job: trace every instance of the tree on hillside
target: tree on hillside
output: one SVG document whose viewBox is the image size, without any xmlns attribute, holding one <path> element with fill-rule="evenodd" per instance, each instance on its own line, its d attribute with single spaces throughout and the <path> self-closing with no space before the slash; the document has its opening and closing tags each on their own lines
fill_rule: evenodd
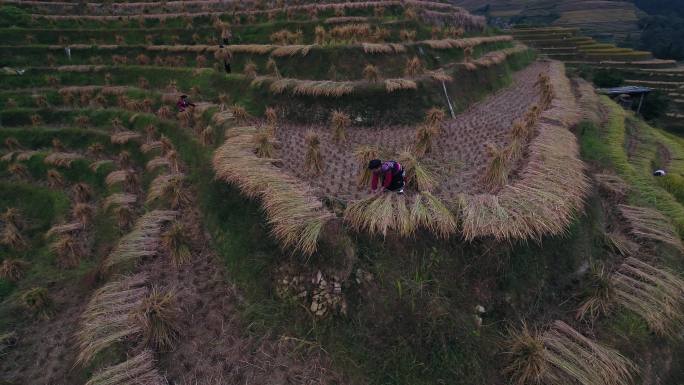
<svg viewBox="0 0 684 385">
<path fill-rule="evenodd" d="M 645 12 L 652 15 L 670 15 L 677 14 L 681 17 L 684 17 L 684 0 L 636 0 L 635 3 L 636 6 Z"/>
<path fill-rule="evenodd" d="M 652 51 L 655 57 L 665 59 L 684 60 L 684 18 L 673 16 L 652 16 L 640 19 L 640 26 L 642 30 L 641 41 L 641 49 Z"/>
</svg>

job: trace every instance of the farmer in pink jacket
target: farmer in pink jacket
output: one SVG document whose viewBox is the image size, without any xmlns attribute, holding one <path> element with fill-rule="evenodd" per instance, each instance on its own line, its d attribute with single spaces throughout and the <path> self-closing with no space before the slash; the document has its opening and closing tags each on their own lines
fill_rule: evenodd
<svg viewBox="0 0 684 385">
<path fill-rule="evenodd" d="M 389 161 L 383 162 L 378 159 L 374 159 L 369 162 L 368 168 L 372 173 L 371 191 L 374 192 L 378 191 L 378 186 L 380 178 L 382 177 L 382 186 L 380 191 L 391 191 L 403 194 L 405 173 L 401 164 L 395 161 Z"/>
</svg>

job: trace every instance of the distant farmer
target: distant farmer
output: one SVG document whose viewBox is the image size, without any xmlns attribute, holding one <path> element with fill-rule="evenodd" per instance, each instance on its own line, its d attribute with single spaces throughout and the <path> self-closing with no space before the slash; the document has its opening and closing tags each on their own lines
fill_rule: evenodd
<svg viewBox="0 0 684 385">
<path fill-rule="evenodd" d="M 382 191 L 392 191 L 403 195 L 405 173 L 401 164 L 395 161 L 389 161 L 383 162 L 378 159 L 372 159 L 369 163 L 368 167 L 372 174 L 371 190 L 374 192 L 378 190 L 378 183 L 381 176 L 382 178 Z"/>
<path fill-rule="evenodd" d="M 184 112 L 187 108 L 191 107 L 195 107 L 195 104 L 189 102 L 188 97 L 187 95 L 181 95 L 181 96 L 177 103 L 177 107 L 179 111 L 180 112 Z"/>
<path fill-rule="evenodd" d="M 653 175 L 657 177 L 665 176 L 666 174 L 666 172 L 664 170 L 660 169 L 654 171 Z"/>
<path fill-rule="evenodd" d="M 233 71 L 231 69 L 230 56 L 229 52 L 225 52 L 227 53 L 222 55 L 225 73 L 229 74 Z M 221 45 L 219 46 L 221 50 L 225 50 L 225 46 L 223 45 Z"/>
</svg>

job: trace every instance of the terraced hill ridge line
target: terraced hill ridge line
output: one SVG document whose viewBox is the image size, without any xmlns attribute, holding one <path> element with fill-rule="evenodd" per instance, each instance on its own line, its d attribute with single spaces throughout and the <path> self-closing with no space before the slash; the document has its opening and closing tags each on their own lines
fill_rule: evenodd
<svg viewBox="0 0 684 385">
<path fill-rule="evenodd" d="M 577 29 L 553 27 L 547 28 L 515 28 L 511 32 L 516 38 L 535 48 L 541 55 L 563 61 L 569 66 L 575 67 L 588 66 L 595 69 L 606 69 L 619 71 L 625 79 L 625 85 L 636 85 L 650 87 L 666 94 L 676 92 L 681 89 L 684 78 L 682 74 L 684 68 L 675 61 L 650 58 L 650 53 L 618 48 L 608 44 L 600 44 L 593 40 L 579 37 Z M 673 130 L 681 129 L 682 122 L 677 120 L 675 115 L 682 110 L 682 105 L 673 98 L 667 116 L 671 119 L 662 119 L 661 123 Z"/>
<path fill-rule="evenodd" d="M 641 33 L 638 24 L 638 9 L 631 1 L 625 0 L 608 1 L 598 0 L 574 0 L 554 1 L 544 0 L 532 2 L 521 0 L 498 0 L 490 1 L 486 4 L 476 0 L 456 0 L 452 2 L 471 11 L 482 10 L 483 6 L 488 5 L 488 15 L 496 19 L 507 20 L 516 19 L 519 24 L 542 25 L 554 28 L 575 28 L 581 30 L 584 34 L 604 39 L 608 38 L 615 42 L 620 42 L 628 36 L 633 38 Z"/>
</svg>

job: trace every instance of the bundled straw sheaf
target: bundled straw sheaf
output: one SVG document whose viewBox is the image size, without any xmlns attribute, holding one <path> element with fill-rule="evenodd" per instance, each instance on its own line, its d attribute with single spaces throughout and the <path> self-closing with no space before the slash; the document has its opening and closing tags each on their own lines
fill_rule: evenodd
<svg viewBox="0 0 684 385">
<path fill-rule="evenodd" d="M 79 352 L 77 359 L 77 364 L 87 364 L 99 352 L 115 343 L 128 337 L 141 334 L 143 329 L 135 320 L 133 316 L 135 312 L 141 305 L 149 290 L 144 286 L 147 282 L 147 275 L 139 274 L 128 277 L 123 277 L 107 284 L 95 292 L 81 317 L 80 329 L 77 333 Z"/>
<path fill-rule="evenodd" d="M 272 229 L 272 233 L 280 242 L 283 248 L 291 248 L 308 256 L 316 251 L 319 237 L 325 225 L 333 216 L 325 207 L 305 183 L 292 176 L 288 175 L 273 165 L 274 159 L 257 157 L 254 151 L 254 137 L 258 130 L 252 126 L 233 130 L 233 135 L 214 153 L 213 166 L 218 178 L 227 182 L 235 184 L 246 195 L 252 198 L 260 198 Z"/>
<path fill-rule="evenodd" d="M 629 257 L 611 277 L 614 295 L 619 304 L 633 311 L 638 315 L 644 318 L 652 330 L 660 335 L 676 336 L 680 335 L 684 326 L 684 279 L 668 271 L 650 265 L 634 258 Z"/>
<path fill-rule="evenodd" d="M 371 234 L 386 236 L 390 230 L 404 237 L 413 235 L 418 228 L 427 229 L 443 238 L 453 235 L 457 229 L 457 220 L 453 213 L 437 198 L 429 192 L 425 191 L 410 197 L 390 192 L 372 196 L 362 200 L 354 202 L 348 205 L 344 215 L 345 221 L 357 231 L 365 231 Z"/>
<path fill-rule="evenodd" d="M 355 82 L 343 81 L 339 82 L 333 81 L 298 80 L 298 79 L 285 78 L 279 79 L 274 77 L 262 76 L 256 78 L 251 84 L 252 87 L 259 87 L 265 83 L 269 84 L 269 91 L 274 94 L 281 94 L 288 90 L 294 95 L 298 95 L 320 97 L 339 97 L 352 94 L 354 91 Z"/>
<path fill-rule="evenodd" d="M 568 92 L 556 92 L 556 97 L 552 102 L 549 109 L 543 112 L 542 116 L 547 122 L 538 123 L 538 135 L 530 141 L 527 163 L 516 180 L 502 187 L 496 194 L 465 195 L 463 205 L 463 232 L 466 239 L 471 240 L 477 237 L 492 236 L 499 240 L 522 239 L 539 239 L 543 236 L 561 234 L 565 232 L 576 211 L 582 207 L 589 186 L 585 171 L 585 166 L 579 157 L 579 150 L 575 136 L 568 130 L 569 126 L 577 122 L 579 114 L 568 80 L 565 76 L 563 65 L 553 61 L 550 66 L 550 75 L 554 88 Z M 553 124 L 547 121 L 553 118 Z"/>
<path fill-rule="evenodd" d="M 652 241 L 661 242 L 672 246 L 684 253 L 684 247 L 680 238 L 676 230 L 669 219 L 656 210 L 642 207 L 623 205 L 619 205 L 618 210 L 624 219 L 629 227 L 628 231 L 636 238 L 646 241 Z"/>
<path fill-rule="evenodd" d="M 132 131 L 125 130 L 127 131 L 122 131 L 114 133 L 110 136 L 111 144 L 125 144 L 133 140 L 137 140 L 142 137 L 139 133 Z"/>
<path fill-rule="evenodd" d="M 175 219 L 178 214 L 178 211 L 170 211 L 156 210 L 147 213 L 137 220 L 132 231 L 121 238 L 118 244 L 115 248 L 105 260 L 104 267 L 111 268 L 149 256 L 156 256 L 160 243 L 162 228 L 164 224 Z"/>
<path fill-rule="evenodd" d="M 94 374 L 85 385 L 137 385 L 141 384 L 150 385 L 166 385 L 167 381 L 158 372 L 154 365 L 154 357 L 152 352 L 148 350 L 144 350 L 139 354 L 119 364 L 105 368 Z"/>
<path fill-rule="evenodd" d="M 506 353 L 509 357 L 509 365 L 502 371 L 511 378 L 511 383 L 518 385 L 536 384 L 541 385 L 559 385 L 570 384 L 593 385 L 631 385 L 637 370 L 636 365 L 613 349 L 601 345 L 583 335 L 562 321 L 555 321 L 548 330 L 541 332 L 532 332 L 525 327 L 520 331 L 511 330 Z"/>
<path fill-rule="evenodd" d="M 474 47 L 484 44 L 502 42 L 508 42 L 513 41 L 513 37 L 509 35 L 501 35 L 499 36 L 487 36 L 467 38 L 457 39 L 428 40 L 420 42 L 434 49 L 446 49 Z"/>
<path fill-rule="evenodd" d="M 79 159 L 83 159 L 82 155 L 77 153 L 53 152 L 46 156 L 44 160 L 44 163 L 51 166 L 62 167 L 69 168 L 74 161 Z"/>
</svg>

